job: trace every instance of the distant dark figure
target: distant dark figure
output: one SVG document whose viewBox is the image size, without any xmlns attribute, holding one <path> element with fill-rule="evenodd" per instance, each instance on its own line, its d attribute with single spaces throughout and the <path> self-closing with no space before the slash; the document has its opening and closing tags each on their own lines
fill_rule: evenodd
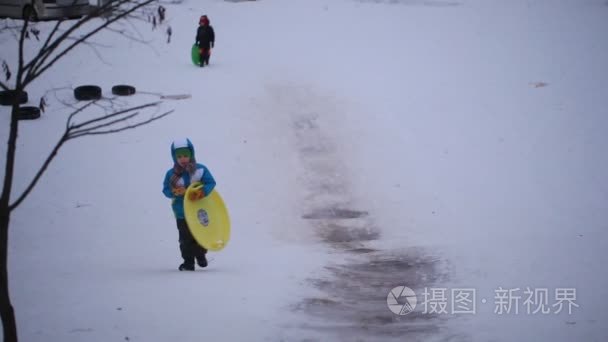
<svg viewBox="0 0 608 342">
<path fill-rule="evenodd" d="M 215 39 L 215 35 L 213 27 L 210 24 L 208 17 L 204 15 L 200 17 L 200 18 L 196 36 L 196 43 L 199 48 L 200 58 L 200 66 L 202 67 L 209 64 L 209 59 L 211 50 L 214 46 Z"/>
<path fill-rule="evenodd" d="M 165 19 L 165 12 L 166 10 L 161 4 L 158 8 L 159 22 L 161 25 Z"/>
</svg>

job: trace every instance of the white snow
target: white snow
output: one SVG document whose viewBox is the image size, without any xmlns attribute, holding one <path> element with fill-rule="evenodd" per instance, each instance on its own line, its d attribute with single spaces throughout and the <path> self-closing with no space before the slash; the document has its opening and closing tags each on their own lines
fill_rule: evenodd
<svg viewBox="0 0 608 342">
<path fill-rule="evenodd" d="M 322 243 L 302 214 L 329 198 L 317 197 L 318 204 L 309 202 L 315 175 L 304 163 L 298 151 L 312 139 L 330 152 L 332 177 L 348 188 L 349 200 L 368 212 L 382 235 L 370 245 L 381 250 L 423 248 L 441 256 L 448 278 L 430 288 L 476 288 L 478 313 L 471 315 L 446 314 L 448 330 L 439 332 L 436 340 L 491 341 L 605 341 L 608 337 L 604 299 L 608 294 L 606 271 L 608 234 L 608 134 L 608 64 L 608 5 L 605 1 L 351 0 L 269 0 L 238 2 L 190 0 L 178 5 L 166 5 L 173 36 L 170 45 L 165 40 L 166 23 L 152 32 L 148 23 L 133 23 L 142 37 L 153 40 L 149 47 L 105 31 L 96 38 L 97 50 L 81 46 L 28 89 L 33 104 L 46 93 L 49 107 L 40 120 L 20 122 L 14 197 L 23 191 L 61 134 L 73 100 L 70 89 L 83 84 L 99 84 L 107 97 L 114 84 L 132 84 L 139 90 L 167 94 L 192 94 L 192 99 L 164 102 L 162 110 L 176 110 L 171 116 L 142 128 L 111 136 L 87 137 L 67 143 L 33 192 L 12 215 L 9 252 L 10 289 L 22 341 L 156 341 L 336 339 L 328 332 L 300 329 L 311 317 L 291 309 L 302 299 L 319 293 L 308 279 L 324 276 L 324 266 L 342 262 L 345 256 Z M 230 210 L 233 233 L 226 250 L 211 254 L 210 268 L 185 274 L 176 270 L 180 262 L 175 224 L 168 201 L 161 193 L 163 175 L 171 166 L 170 143 L 185 136 L 195 144 L 198 160 L 209 167 Z M 527 314 L 523 305 L 525 287 L 549 290 L 549 305 L 554 303 L 556 288 L 576 288 L 577 299 L 573 314 Z M 218 37 L 209 68 L 195 68 L 188 59 L 199 15 L 208 14 Z M 519 314 L 494 314 L 495 289 L 520 289 Z M 2 34 L 0 58 L 16 64 L 13 37 Z M 318 129 L 313 135 L 299 135 L 293 125 L 311 118 Z M 2 142 L 8 139 L 9 107 L 0 107 Z M 129 105 L 158 100 L 154 95 L 138 94 L 127 101 Z M 98 115 L 105 108 L 97 107 L 85 114 Z M 39 23 L 43 33 L 52 23 Z"/>
</svg>

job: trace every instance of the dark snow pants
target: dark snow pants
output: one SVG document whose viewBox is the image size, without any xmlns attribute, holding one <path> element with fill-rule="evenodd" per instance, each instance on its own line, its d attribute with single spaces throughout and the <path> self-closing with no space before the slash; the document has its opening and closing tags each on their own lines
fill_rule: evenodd
<svg viewBox="0 0 608 342">
<path fill-rule="evenodd" d="M 210 52 L 210 48 L 199 47 L 200 58 L 201 64 L 200 62 L 200 66 L 204 66 L 206 63 L 208 66 L 209 62 Z"/>
<path fill-rule="evenodd" d="M 179 234 L 179 242 L 181 254 L 185 264 L 194 264 L 194 259 L 203 257 L 207 253 L 206 249 L 199 245 L 193 237 L 188 227 L 185 219 L 177 219 L 177 226 Z"/>
</svg>

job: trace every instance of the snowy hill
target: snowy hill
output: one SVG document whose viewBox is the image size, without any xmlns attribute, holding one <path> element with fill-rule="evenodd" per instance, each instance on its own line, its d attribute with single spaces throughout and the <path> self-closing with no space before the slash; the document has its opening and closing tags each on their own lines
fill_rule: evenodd
<svg viewBox="0 0 608 342">
<path fill-rule="evenodd" d="M 608 74 L 608 7 L 604 1 L 522 1 L 430 0 L 426 1 L 272 0 L 238 2 L 192 0 L 166 5 L 168 21 L 153 31 L 148 23 L 134 23 L 136 30 L 153 42 L 147 46 L 104 32 L 97 37 L 98 49 L 80 47 L 28 90 L 33 99 L 46 95 L 50 107 L 41 119 L 20 123 L 15 196 L 22 191 L 61 134 L 73 100 L 70 89 L 82 84 L 98 84 L 107 95 L 114 84 L 132 84 L 140 91 L 192 95 L 191 99 L 165 102 L 161 108 L 176 110 L 171 116 L 142 128 L 113 136 L 87 137 L 67 144 L 29 198 L 13 214 L 10 234 L 9 273 L 20 338 L 24 341 L 188 341 L 215 340 L 518 341 L 605 341 L 608 335 L 602 323 L 608 318 L 600 299 L 608 293 L 606 272 L 608 228 L 607 86 Z M 168 200 L 161 194 L 163 175 L 171 167 L 170 142 L 188 136 L 196 146 L 198 159 L 210 168 L 231 213 L 233 236 L 225 251 L 212 254 L 209 268 L 190 273 L 176 271 L 180 261 L 175 223 Z M 209 68 L 197 68 L 188 60 L 198 18 L 207 13 L 218 37 Z M 418 306 L 408 315 L 393 315 L 386 302 L 391 290 L 404 285 L 416 292 Z M 7 141 L 8 109 L 1 106 L 2 138 Z M 128 101 L 133 104 L 156 100 L 156 96 L 140 93 Z M 2 48 L 0 58 L 15 62 L 16 52 Z M 164 33 L 168 24 L 174 33 L 168 45 Z M 10 46 L 11 37 L 3 37 L 2 46 Z M 52 23 L 38 23 L 42 31 Z"/>
</svg>

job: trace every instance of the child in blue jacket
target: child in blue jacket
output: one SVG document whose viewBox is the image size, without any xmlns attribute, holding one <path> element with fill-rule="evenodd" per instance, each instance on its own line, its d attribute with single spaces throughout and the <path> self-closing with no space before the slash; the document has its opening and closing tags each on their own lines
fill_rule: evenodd
<svg viewBox="0 0 608 342">
<path fill-rule="evenodd" d="M 204 185 L 202 189 L 197 192 L 193 193 L 193 199 L 200 199 L 211 193 L 215 187 L 216 183 L 210 171 L 203 165 L 196 162 L 193 144 L 189 139 L 175 140 L 171 145 L 171 154 L 173 159 L 174 165 L 171 169 L 166 172 L 163 184 L 163 194 L 172 200 L 172 208 L 176 219 L 179 236 L 179 244 L 183 263 L 177 268 L 181 271 L 194 271 L 194 263 L 195 259 L 200 267 L 207 267 L 207 261 L 206 256 L 207 250 L 198 244 L 192 235 L 187 225 L 184 214 L 184 195 L 189 185 L 195 182 L 202 182 Z"/>
</svg>

